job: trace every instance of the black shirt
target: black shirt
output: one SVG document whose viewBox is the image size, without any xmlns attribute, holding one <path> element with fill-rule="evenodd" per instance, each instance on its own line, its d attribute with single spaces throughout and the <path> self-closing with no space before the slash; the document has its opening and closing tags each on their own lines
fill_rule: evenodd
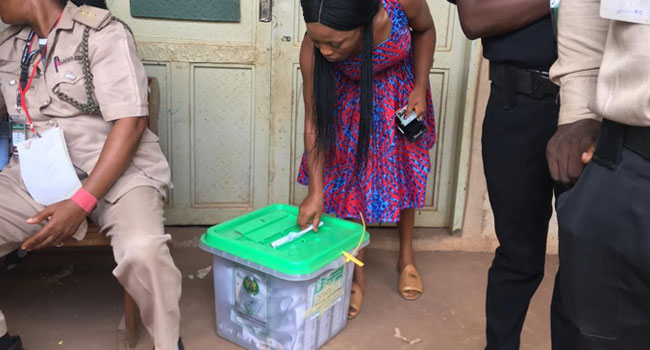
<svg viewBox="0 0 650 350">
<path fill-rule="evenodd" d="M 553 26 L 549 9 L 549 15 L 540 19 L 524 28 L 508 33 L 482 39 L 484 57 L 492 63 L 501 64 L 510 64 L 522 68 L 548 70 L 557 58 L 557 46 L 553 30 Z M 447 0 L 455 5 L 457 0 Z"/>
</svg>

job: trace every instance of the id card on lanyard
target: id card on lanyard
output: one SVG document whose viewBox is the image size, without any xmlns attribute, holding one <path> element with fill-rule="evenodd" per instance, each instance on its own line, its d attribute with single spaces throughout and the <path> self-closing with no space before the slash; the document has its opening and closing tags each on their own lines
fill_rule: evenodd
<svg viewBox="0 0 650 350">
<path fill-rule="evenodd" d="M 13 149 L 12 153 L 17 156 L 18 152 L 17 145 L 22 142 L 26 141 L 26 128 L 25 124 L 11 122 L 11 142 Z"/>
<path fill-rule="evenodd" d="M 23 120 L 16 120 L 15 125 L 17 131 L 22 125 L 26 130 L 28 127 L 32 134 L 38 136 L 34 128 L 30 113 L 27 106 L 26 97 L 27 92 L 30 89 L 39 65 L 41 61 L 44 61 L 47 53 L 47 45 L 41 46 L 39 41 L 39 48 L 33 51 L 31 50 L 34 40 L 35 33 L 33 29 L 28 36 L 27 43 L 22 53 L 20 65 L 21 69 L 18 87 L 18 92 L 16 98 L 16 109 L 18 113 L 17 119 L 24 119 L 25 124 L 22 124 Z M 34 57 L 38 56 L 40 53 L 40 57 L 34 62 L 34 67 L 31 73 L 29 72 L 29 68 Z M 24 118 L 22 118 L 22 111 L 24 114 Z M 18 144 L 14 141 L 14 145 Z"/>
<path fill-rule="evenodd" d="M 11 136 L 12 152 L 14 156 L 18 156 L 18 150 L 17 145 L 22 142 L 26 141 L 27 137 L 27 128 L 29 127 L 32 131 L 33 136 L 35 133 L 27 108 L 25 98 L 26 91 L 30 88 L 34 77 L 32 74 L 32 79 L 28 80 L 29 72 L 29 68 L 34 57 L 40 53 L 44 54 L 42 49 L 32 51 L 31 49 L 34 39 L 35 32 L 32 30 L 28 36 L 27 43 L 22 53 L 20 65 L 21 69 L 18 87 L 18 92 L 16 96 L 16 109 L 17 115 L 11 117 Z M 41 60 L 37 60 L 33 72 L 35 74 L 38 65 Z"/>
<path fill-rule="evenodd" d="M 63 132 L 59 127 L 53 127 L 40 134 L 36 133 L 26 102 L 26 94 L 32 83 L 40 61 L 45 61 L 47 46 L 31 52 L 34 35 L 34 30 L 30 34 L 21 61 L 21 72 L 19 90 L 17 98 L 17 104 L 24 111 L 27 123 L 23 128 L 23 136 L 29 128 L 33 137 L 18 143 L 14 143 L 18 152 L 20 159 L 21 176 L 28 191 L 34 200 L 41 205 L 47 206 L 69 198 L 82 186 L 69 156 Z M 41 56 L 35 62 L 33 71 L 29 75 L 29 67 L 34 56 L 40 52 Z M 19 139 L 19 133 L 20 124 L 16 124 L 16 134 Z"/>
</svg>

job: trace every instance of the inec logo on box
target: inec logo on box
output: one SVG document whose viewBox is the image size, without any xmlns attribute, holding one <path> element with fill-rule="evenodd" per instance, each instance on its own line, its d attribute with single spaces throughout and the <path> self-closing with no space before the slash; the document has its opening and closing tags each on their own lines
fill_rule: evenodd
<svg viewBox="0 0 650 350">
<path fill-rule="evenodd" d="M 235 290 L 235 306 L 234 304 L 235 312 L 233 321 L 258 333 L 268 333 L 268 295 L 267 280 L 266 276 L 236 266 L 235 271 Z"/>
<path fill-rule="evenodd" d="M 244 278 L 243 285 L 244 289 L 249 295 L 256 296 L 259 292 L 259 284 L 256 278 L 254 277 L 247 276 Z"/>
</svg>

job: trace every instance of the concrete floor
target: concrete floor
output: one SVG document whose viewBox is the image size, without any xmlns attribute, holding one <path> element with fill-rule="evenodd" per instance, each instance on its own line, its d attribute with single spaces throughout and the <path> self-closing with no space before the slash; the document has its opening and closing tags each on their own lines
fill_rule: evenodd
<svg viewBox="0 0 650 350">
<path fill-rule="evenodd" d="M 425 283 L 425 294 L 417 302 L 406 302 L 397 293 L 396 251 L 370 249 L 366 255 L 368 283 L 363 311 L 357 319 L 349 322 L 347 328 L 325 346 L 324 350 L 387 349 L 465 350 L 480 350 L 484 345 L 484 298 L 487 273 L 493 254 L 450 252 L 417 252 L 417 261 Z M 26 350 L 104 350 L 117 348 L 117 326 L 122 316 L 122 290 L 111 274 L 114 263 L 110 251 L 105 249 L 65 250 L 58 249 L 34 254 L 12 272 L 0 271 L 0 306 L 8 320 L 10 332 L 21 335 Z M 187 349 L 198 350 L 218 349 L 225 350 L 240 348 L 218 337 L 215 331 L 215 322 L 212 277 L 190 279 L 188 275 L 196 275 L 196 271 L 210 265 L 212 256 L 196 249 L 197 236 L 205 229 L 197 228 L 172 229 L 174 237 L 174 257 L 184 276 L 181 306 L 183 315 L 181 331 Z M 549 256 L 546 276 L 531 305 L 522 337 L 522 350 L 550 350 L 548 312 L 552 288 L 552 278 L 557 268 L 557 257 Z M 395 328 L 399 328 L 403 336 L 411 339 L 422 338 L 421 344 L 409 345 L 394 337 Z M 152 349 L 148 337 L 142 335 L 138 349 Z M 379 234 L 386 235 L 389 230 L 382 228 Z"/>
</svg>

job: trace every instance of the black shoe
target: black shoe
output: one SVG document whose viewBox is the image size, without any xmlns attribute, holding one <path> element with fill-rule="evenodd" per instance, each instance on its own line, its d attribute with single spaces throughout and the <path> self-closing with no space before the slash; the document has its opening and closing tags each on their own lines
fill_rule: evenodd
<svg viewBox="0 0 650 350">
<path fill-rule="evenodd" d="M 14 342 L 14 344 L 10 346 L 8 350 L 24 350 L 20 337 L 16 336 L 12 337 L 12 339 Z"/>
<path fill-rule="evenodd" d="M 7 333 L 6 337 L 8 338 L 3 337 L 1 338 L 0 339 L 6 340 L 2 342 L 5 344 L 0 345 L 0 350 L 24 350 L 21 340 L 19 336 L 9 336 Z"/>
<path fill-rule="evenodd" d="M 178 343 L 178 350 L 185 350 L 182 340 L 182 338 L 179 338 Z"/>
<path fill-rule="evenodd" d="M 10 271 L 14 269 L 15 268 L 26 259 L 29 254 L 29 252 L 19 249 L 18 249 L 14 251 L 5 256 L 4 260 L 4 264 L 5 270 Z"/>
</svg>

